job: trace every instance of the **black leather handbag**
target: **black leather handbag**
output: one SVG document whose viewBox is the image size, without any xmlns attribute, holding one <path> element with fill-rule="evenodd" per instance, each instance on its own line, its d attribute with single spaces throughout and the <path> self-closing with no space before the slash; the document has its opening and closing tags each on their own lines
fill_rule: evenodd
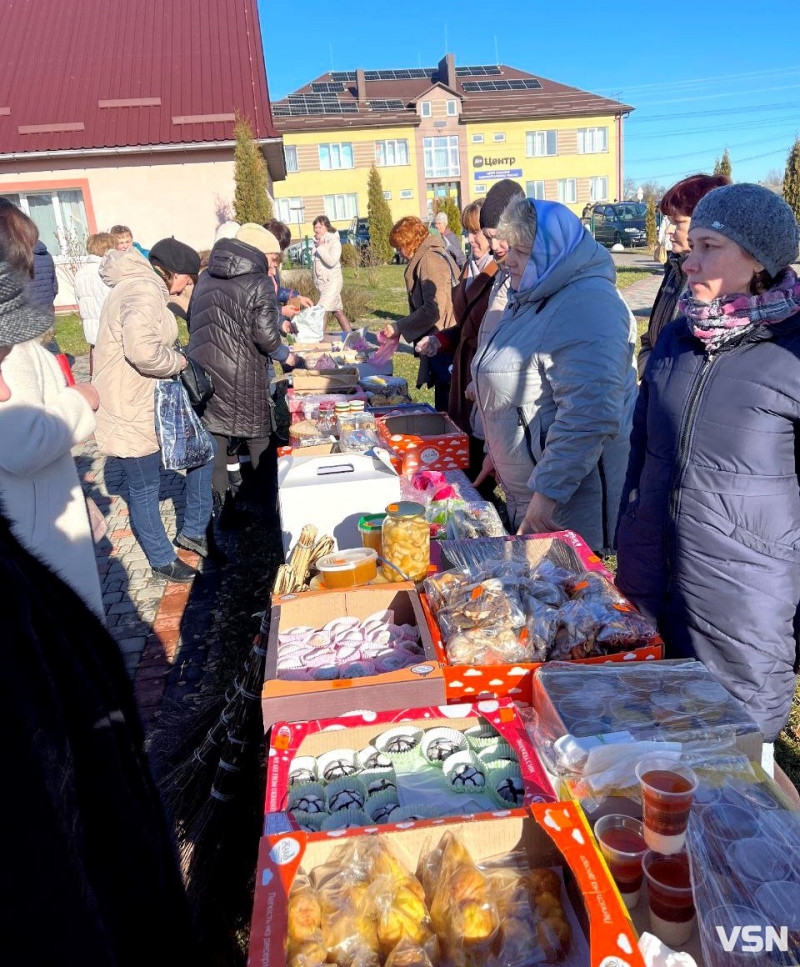
<svg viewBox="0 0 800 967">
<path fill-rule="evenodd" d="M 187 366 L 178 375 L 186 391 L 190 403 L 193 408 L 202 407 L 211 397 L 214 393 L 214 386 L 212 377 L 206 370 L 187 355 L 183 346 L 175 345 L 175 349 L 187 359 Z"/>
</svg>

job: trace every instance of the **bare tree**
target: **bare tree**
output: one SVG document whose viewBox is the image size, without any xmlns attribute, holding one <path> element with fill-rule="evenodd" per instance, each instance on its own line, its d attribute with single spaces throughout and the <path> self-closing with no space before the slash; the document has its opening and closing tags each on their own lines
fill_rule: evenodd
<svg viewBox="0 0 800 967">
<path fill-rule="evenodd" d="M 624 179 L 622 199 L 625 200 L 632 200 L 636 198 L 637 184 L 635 179 L 629 177 Z"/>
<path fill-rule="evenodd" d="M 783 187 L 784 175 L 779 169 L 775 168 L 768 171 L 765 177 L 760 184 L 779 195 L 783 196 Z"/>
<path fill-rule="evenodd" d="M 61 257 L 56 265 L 58 270 L 74 291 L 74 284 L 77 273 L 86 260 L 87 256 L 85 234 L 67 230 L 60 235 Z"/>
</svg>

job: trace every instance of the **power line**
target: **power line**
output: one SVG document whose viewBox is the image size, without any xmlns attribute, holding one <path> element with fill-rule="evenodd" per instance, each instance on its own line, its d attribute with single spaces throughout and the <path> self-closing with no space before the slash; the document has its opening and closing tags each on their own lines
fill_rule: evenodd
<svg viewBox="0 0 800 967">
<path fill-rule="evenodd" d="M 654 163 L 661 161 L 678 160 L 685 157 L 694 157 L 712 152 L 716 149 L 713 148 L 707 148 L 691 152 L 681 152 L 680 154 L 669 156 L 660 156 L 652 158 L 638 159 L 631 163 L 641 164 Z M 763 137 L 758 139 L 742 142 L 727 146 L 730 148 L 736 149 L 765 143 Z M 785 139 L 776 137 L 769 140 L 767 143 L 775 143 L 779 140 L 785 144 Z"/>
<path fill-rule="evenodd" d="M 656 82 L 640 85 L 619 87 L 615 86 L 612 90 L 627 94 L 632 91 L 638 91 L 654 88 L 659 90 L 704 84 L 708 82 L 725 82 L 736 79 L 752 78 L 796 73 L 800 71 L 800 67 L 779 69 L 772 69 L 724 75 L 716 75 L 700 78 L 661 82 Z M 597 91 L 612 91 L 611 87 L 600 87 Z"/>
<path fill-rule="evenodd" d="M 784 149 L 777 149 L 772 151 L 743 158 L 731 159 L 732 166 L 743 164 L 748 162 L 778 155 L 785 155 L 789 153 Z M 648 176 L 647 180 L 681 178 L 695 170 L 692 168 L 686 168 L 679 171 L 675 171 L 667 173 L 661 173 Z M 635 176 L 629 175 L 632 179 Z M 640 180 L 637 177 L 633 180 Z"/>
<path fill-rule="evenodd" d="M 723 125 L 703 126 L 702 131 L 693 131 L 687 127 L 674 130 L 665 130 L 657 133 L 641 134 L 633 134 L 625 133 L 625 143 L 627 144 L 632 141 L 652 140 L 667 137 L 674 137 L 704 135 L 710 132 L 740 130 L 744 126 L 740 123 L 731 123 Z M 746 125 L 746 129 L 786 125 L 794 121 L 800 128 L 800 115 L 795 111 L 794 113 L 777 118 L 750 121 Z"/>
</svg>

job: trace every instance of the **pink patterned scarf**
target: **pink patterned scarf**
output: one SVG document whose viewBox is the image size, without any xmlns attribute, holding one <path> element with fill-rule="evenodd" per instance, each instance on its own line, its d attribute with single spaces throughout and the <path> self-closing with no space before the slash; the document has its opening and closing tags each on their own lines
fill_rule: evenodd
<svg viewBox="0 0 800 967">
<path fill-rule="evenodd" d="M 679 302 L 679 312 L 689 320 L 694 336 L 701 340 L 707 353 L 715 353 L 728 343 L 738 340 L 755 327 L 761 325 L 773 325 L 782 321 L 800 310 L 800 281 L 793 269 L 788 267 L 781 275 L 773 287 L 766 292 L 756 295 L 740 294 L 705 302 L 687 295 Z"/>
</svg>

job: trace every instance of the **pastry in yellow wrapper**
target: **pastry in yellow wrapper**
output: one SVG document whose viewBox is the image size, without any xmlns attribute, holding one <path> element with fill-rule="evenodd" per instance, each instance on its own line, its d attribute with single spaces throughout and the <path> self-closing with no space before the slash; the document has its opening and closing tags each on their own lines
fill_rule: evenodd
<svg viewBox="0 0 800 967">
<path fill-rule="evenodd" d="M 530 962 L 556 963 L 565 957 L 571 940 L 571 930 L 561 902 L 561 880 L 552 869 L 536 869 L 525 871 L 507 869 L 492 873 L 491 878 L 501 917 L 501 931 L 493 949 L 493 956 L 487 960 L 486 967 L 521 967 Z"/>
<path fill-rule="evenodd" d="M 290 942 L 296 941 L 300 942 L 309 940 L 319 933 L 321 925 L 322 908 L 315 894 L 309 886 L 302 886 L 298 889 L 293 889 L 289 896 L 288 909 L 288 923 L 287 934 Z"/>
<path fill-rule="evenodd" d="M 298 944 L 290 944 L 287 951 L 287 967 L 321 967 L 327 962 L 327 950 L 320 940 L 304 941 Z"/>
<path fill-rule="evenodd" d="M 435 967 L 437 960 L 430 957 L 426 950 L 410 941 L 401 941 L 386 960 L 385 967 Z"/>
</svg>

